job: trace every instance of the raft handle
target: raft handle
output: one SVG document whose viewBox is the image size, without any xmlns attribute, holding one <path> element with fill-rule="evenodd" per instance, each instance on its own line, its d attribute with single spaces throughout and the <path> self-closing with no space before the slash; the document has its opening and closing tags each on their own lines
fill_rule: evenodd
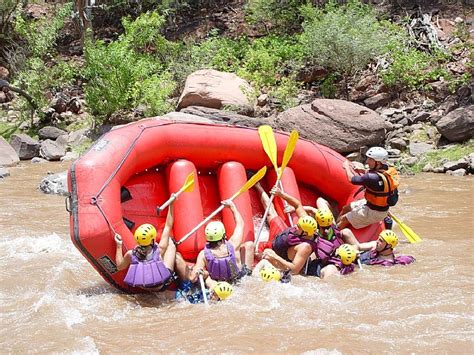
<svg viewBox="0 0 474 355">
<path fill-rule="evenodd" d="M 70 195 L 65 198 L 65 208 L 67 212 L 71 213 L 71 197 Z"/>
</svg>

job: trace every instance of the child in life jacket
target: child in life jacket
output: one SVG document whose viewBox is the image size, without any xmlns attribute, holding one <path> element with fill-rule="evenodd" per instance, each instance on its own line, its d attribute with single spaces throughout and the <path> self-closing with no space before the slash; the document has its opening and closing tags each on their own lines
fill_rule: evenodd
<svg viewBox="0 0 474 355">
<path fill-rule="evenodd" d="M 175 299 L 179 301 L 187 301 L 193 304 L 204 303 L 204 296 L 202 290 L 199 285 L 188 280 L 179 287 L 176 292 Z M 212 290 L 207 288 L 205 291 L 207 299 L 211 301 L 222 301 L 228 298 L 232 295 L 233 291 L 233 286 L 226 282 L 217 282 Z"/>
<path fill-rule="evenodd" d="M 406 265 L 414 262 L 416 258 L 406 255 L 402 255 L 394 256 L 394 249 L 398 244 L 398 236 L 391 230 L 385 230 L 380 233 L 378 240 L 359 244 L 358 248 L 361 252 L 359 255 L 359 259 L 362 264 L 371 265 L 392 266 L 397 264 Z"/>
<path fill-rule="evenodd" d="M 233 234 L 227 241 L 225 228 L 223 223 L 219 221 L 213 221 L 208 224 L 205 229 L 205 234 L 207 242 L 205 247 L 199 254 L 195 265 L 191 273 L 190 278 L 191 282 L 196 282 L 200 273 L 202 274 L 208 287 L 213 290 L 219 281 L 234 282 L 238 280 L 245 275 L 241 268 L 240 254 L 239 252 L 243 237 L 244 231 L 244 222 L 241 215 L 232 201 L 228 200 L 222 202 L 226 207 L 230 208 L 233 214 L 235 222 L 235 228 Z"/>
<path fill-rule="evenodd" d="M 134 235 L 137 245 L 134 249 L 128 251 L 122 256 L 122 237 L 118 234 L 115 235 L 116 247 L 116 264 L 119 271 L 128 268 L 124 281 L 129 286 L 141 288 L 148 291 L 162 292 L 166 290 L 169 286 L 177 277 L 175 271 L 175 264 L 180 277 L 186 277 L 186 266 L 182 258 L 176 259 L 176 248 L 174 243 L 169 243 L 170 236 L 174 219 L 172 211 L 172 206 L 170 204 L 167 217 L 159 244 L 155 242 L 157 234 L 155 227 L 150 224 L 142 224 L 135 230 Z"/>
</svg>

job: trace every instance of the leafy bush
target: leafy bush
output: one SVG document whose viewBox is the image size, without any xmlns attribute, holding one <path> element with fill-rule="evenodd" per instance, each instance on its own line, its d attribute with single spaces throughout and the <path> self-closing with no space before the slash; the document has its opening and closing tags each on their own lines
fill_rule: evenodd
<svg viewBox="0 0 474 355">
<path fill-rule="evenodd" d="M 170 109 L 167 99 L 174 90 L 176 84 L 166 70 L 166 60 L 174 46 L 158 33 L 164 22 L 162 17 L 154 13 L 145 13 L 132 22 L 127 17 L 123 21 L 125 32 L 118 40 L 108 45 L 101 41 L 87 42 L 85 50 L 86 65 L 84 73 L 88 81 L 85 90 L 85 98 L 94 115 L 101 120 L 105 120 L 114 112 L 121 109 L 130 109 L 140 104 L 146 105 L 146 114 L 161 114 Z"/>
<path fill-rule="evenodd" d="M 301 41 L 306 49 L 306 56 L 309 60 L 326 68 L 331 72 L 336 72 L 346 77 L 353 75 L 358 71 L 363 69 L 375 58 L 382 53 L 388 42 L 388 38 L 381 23 L 377 20 L 373 8 L 356 0 L 349 0 L 345 5 L 339 5 L 333 0 L 328 2 L 324 8 L 316 8 L 311 5 L 302 6 L 302 12 L 305 19 L 303 26 L 304 31 L 301 37 Z"/>
<path fill-rule="evenodd" d="M 268 25 L 275 29 L 288 32 L 299 29 L 300 19 L 299 7 L 307 2 L 306 0 L 248 0 L 246 7 L 246 17 L 249 22 L 253 24 L 259 24 L 268 27 Z"/>
</svg>

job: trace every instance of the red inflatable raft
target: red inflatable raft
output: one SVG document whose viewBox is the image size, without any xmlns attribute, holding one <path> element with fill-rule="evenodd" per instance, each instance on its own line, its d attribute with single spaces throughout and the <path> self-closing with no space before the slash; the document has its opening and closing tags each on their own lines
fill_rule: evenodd
<svg viewBox="0 0 474 355">
<path fill-rule="evenodd" d="M 230 197 L 246 183 L 248 170 L 255 171 L 266 165 L 269 169 L 262 182 L 268 188 L 274 185 L 275 175 L 268 157 L 264 151 L 256 129 L 219 124 L 185 123 L 153 118 L 116 128 L 106 134 L 92 146 L 90 150 L 74 163 L 69 170 L 68 182 L 71 199 L 70 232 L 73 243 L 107 282 L 124 291 L 131 291 L 123 281 L 125 273 L 116 271 L 114 231 L 122 235 L 125 249 L 132 249 L 135 245 L 132 232 L 142 223 L 153 223 L 159 231 L 163 228 L 166 212 L 157 215 L 156 208 L 168 199 L 171 193 L 179 189 L 190 172 L 195 171 L 196 178 L 194 191 L 184 193 L 174 202 L 175 220 L 173 231 L 174 238 L 178 241 L 195 226 L 220 205 L 220 201 Z M 345 158 L 328 148 L 300 138 L 282 179 L 285 191 L 301 200 L 303 204 L 315 206 L 316 197 L 322 196 L 336 204 L 339 208 L 353 200 L 357 188 L 349 183 L 341 164 Z M 254 216 L 261 216 L 263 212 L 256 192 L 252 189 L 238 196 L 234 201 L 245 221 L 245 241 L 254 239 Z M 204 226 L 177 248 L 184 258 L 192 263 L 205 243 Z M 374 239 L 381 225 L 374 225 L 354 232 L 360 241 Z M 289 136 L 284 133 L 275 133 L 279 165 Z M 234 227 L 231 212 L 225 208 L 220 216 L 230 236 Z M 285 218 L 281 206 L 277 211 Z"/>
</svg>

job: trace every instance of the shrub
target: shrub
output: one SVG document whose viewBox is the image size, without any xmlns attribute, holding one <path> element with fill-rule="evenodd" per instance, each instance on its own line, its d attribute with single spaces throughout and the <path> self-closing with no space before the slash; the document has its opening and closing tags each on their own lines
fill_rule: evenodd
<svg viewBox="0 0 474 355">
<path fill-rule="evenodd" d="M 176 84 L 172 79 L 170 73 L 166 71 L 167 58 L 174 55 L 175 46 L 158 33 L 165 22 L 162 17 L 154 13 L 145 13 L 132 22 L 127 18 L 123 20 L 125 32 L 117 41 L 107 45 L 102 41 L 87 42 L 85 49 L 86 66 L 84 73 L 88 81 L 85 90 L 85 98 L 94 115 L 100 120 L 105 120 L 113 113 L 121 109 L 130 109 L 140 104 L 146 106 L 145 114 L 161 114 L 172 108 L 167 100 L 175 88 Z"/>
<path fill-rule="evenodd" d="M 329 1 L 324 8 L 316 8 L 311 5 L 302 6 L 302 12 L 305 19 L 303 26 L 304 31 L 301 38 L 308 60 L 323 66 L 332 72 L 336 72 L 346 77 L 354 75 L 358 71 L 364 69 L 368 63 L 382 53 L 388 41 L 387 35 L 384 31 L 383 27 L 377 19 L 372 7 L 355 0 L 349 0 L 345 5 L 337 5 L 335 1 Z"/>
<path fill-rule="evenodd" d="M 300 16 L 299 7 L 308 1 L 304 0 L 248 0 L 245 10 L 247 19 L 249 23 L 262 25 L 266 28 L 271 27 L 277 30 L 289 32 L 299 29 L 301 21 Z"/>
</svg>

